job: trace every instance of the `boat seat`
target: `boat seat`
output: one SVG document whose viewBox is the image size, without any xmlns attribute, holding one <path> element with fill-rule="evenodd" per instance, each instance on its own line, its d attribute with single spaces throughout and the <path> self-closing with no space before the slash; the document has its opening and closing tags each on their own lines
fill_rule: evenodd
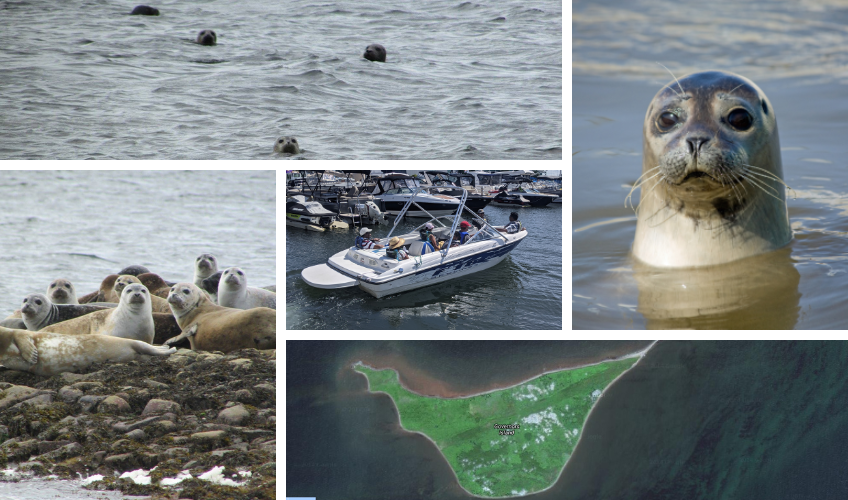
<svg viewBox="0 0 848 500">
<path fill-rule="evenodd" d="M 421 241 L 415 241 L 410 243 L 408 253 L 411 256 L 420 256 L 434 251 L 432 245 L 427 242 Z"/>
</svg>

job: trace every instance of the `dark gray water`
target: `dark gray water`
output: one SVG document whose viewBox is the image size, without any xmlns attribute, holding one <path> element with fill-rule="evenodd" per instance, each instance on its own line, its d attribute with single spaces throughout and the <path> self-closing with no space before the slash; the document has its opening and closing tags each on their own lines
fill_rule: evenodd
<svg viewBox="0 0 848 500">
<path fill-rule="evenodd" d="M 299 275 L 303 269 L 326 262 L 330 256 L 353 245 L 356 235 L 354 230 L 338 230 L 319 233 L 286 226 L 286 324 L 288 329 L 515 329 L 562 330 L 562 204 L 552 204 L 547 207 L 518 209 L 521 221 L 528 229 L 528 235 L 503 261 L 491 268 L 463 277 L 427 287 L 377 299 L 357 287 L 334 290 L 317 289 L 306 284 Z M 484 209 L 491 224 L 500 225 L 507 223 L 509 214 L 515 208 L 490 206 Z M 403 234 L 422 224 L 426 219 L 408 219 L 399 223 L 394 234 Z M 373 237 L 386 237 L 391 226 L 384 225 L 374 228 Z"/>
<path fill-rule="evenodd" d="M 722 328 L 839 329 L 848 325 L 848 301 L 843 284 L 848 268 L 848 218 L 848 174 L 844 134 L 848 113 L 846 63 L 848 8 L 838 3 L 774 1 L 752 4 L 724 1 L 711 3 L 707 9 L 701 1 L 640 0 L 632 2 L 574 2 L 573 7 L 573 138 L 572 307 L 574 328 Z M 787 194 L 788 209 L 794 240 L 786 250 L 732 269 L 727 267 L 714 273 L 639 272 L 629 255 L 636 225 L 634 212 L 623 203 L 642 168 L 642 127 L 646 110 L 656 92 L 673 78 L 657 62 L 664 64 L 678 77 L 691 72 L 715 69 L 738 73 L 755 81 L 771 100 L 778 123 L 785 181 L 794 189 Z M 637 190 L 632 202 L 637 205 L 640 194 Z"/>
<path fill-rule="evenodd" d="M 562 159 L 562 4 L 558 1 L 535 2 L 407 1 L 391 3 L 289 1 L 283 3 L 258 1 L 189 3 L 172 0 L 151 3 L 162 13 L 157 17 L 127 15 L 136 3 L 3 1 L 0 28 L 5 40 L 0 56 L 0 125 L 0 158 L 274 159 L 273 142 L 280 135 L 296 135 L 307 159 Z M 362 57 L 366 45 L 380 42 L 388 51 L 387 63 L 369 62 Z M 219 45 L 210 47 L 193 43 L 203 28 L 216 31 Z"/>
<path fill-rule="evenodd" d="M 220 266 L 239 266 L 244 270 L 250 286 L 264 286 L 276 283 L 276 172 L 270 171 L 128 171 L 0 171 L 0 299 L 0 317 L 5 317 L 19 307 L 23 296 L 32 293 L 44 293 L 52 280 L 62 278 L 71 280 L 80 296 L 98 289 L 103 278 L 130 265 L 141 264 L 170 281 L 193 281 L 194 259 L 203 252 L 217 256 Z"/>
</svg>

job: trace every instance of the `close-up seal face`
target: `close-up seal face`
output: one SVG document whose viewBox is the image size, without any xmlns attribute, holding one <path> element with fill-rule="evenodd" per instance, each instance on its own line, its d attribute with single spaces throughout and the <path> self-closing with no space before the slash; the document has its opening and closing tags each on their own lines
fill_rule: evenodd
<svg viewBox="0 0 848 500">
<path fill-rule="evenodd" d="M 731 73 L 711 71 L 692 74 L 671 82 L 658 92 L 649 105 L 643 125 L 643 171 L 635 187 L 642 188 L 633 253 L 642 262 L 661 267 L 683 267 L 718 264 L 778 248 L 788 243 L 791 238 L 785 201 L 783 177 L 776 117 L 768 98 L 751 80 Z M 693 246 L 713 245 L 706 254 Z M 724 246 L 742 246 L 723 253 Z M 671 240 L 674 244 L 665 247 L 663 240 Z M 699 231 L 709 232 L 694 237 Z"/>
</svg>

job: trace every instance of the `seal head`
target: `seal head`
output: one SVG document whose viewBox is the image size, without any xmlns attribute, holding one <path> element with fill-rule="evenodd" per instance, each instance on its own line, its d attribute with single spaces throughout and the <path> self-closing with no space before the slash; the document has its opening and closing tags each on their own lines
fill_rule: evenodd
<svg viewBox="0 0 848 500">
<path fill-rule="evenodd" d="M 213 46 L 217 44 L 217 37 L 216 33 L 212 30 L 202 30 L 198 35 L 196 41 L 198 44 L 208 46 Z"/>
<path fill-rule="evenodd" d="M 385 48 L 379 44 L 372 44 L 367 46 L 363 55 L 364 58 L 370 61 L 379 62 L 385 62 L 387 53 Z"/>
<path fill-rule="evenodd" d="M 668 84 L 656 94 L 647 111 L 643 128 L 643 176 L 642 193 L 633 250 L 636 258 L 648 264 L 660 267 L 690 267 L 719 264 L 777 249 L 787 244 L 791 238 L 782 179 L 782 167 L 776 119 L 769 98 L 751 81 L 738 75 L 717 71 L 690 74 Z"/>
<path fill-rule="evenodd" d="M 298 142 L 296 138 L 291 136 L 282 136 L 276 140 L 274 147 L 274 151 L 277 153 L 300 154 L 301 152 Z"/>
<path fill-rule="evenodd" d="M 48 299 L 55 304 L 79 304 L 73 284 L 69 281 L 64 279 L 57 279 L 49 284 L 46 294 Z"/>
</svg>

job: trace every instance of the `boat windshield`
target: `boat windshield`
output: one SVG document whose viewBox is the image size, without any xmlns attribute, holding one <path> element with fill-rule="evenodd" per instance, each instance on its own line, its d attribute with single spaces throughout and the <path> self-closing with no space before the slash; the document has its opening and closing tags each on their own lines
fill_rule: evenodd
<svg viewBox="0 0 848 500">
<path fill-rule="evenodd" d="M 388 194 L 411 194 L 420 185 L 418 180 L 410 178 L 408 179 L 384 179 L 380 181 L 382 189 Z"/>
<path fill-rule="evenodd" d="M 396 188 L 385 191 L 385 194 L 389 195 L 408 194 L 413 194 L 414 190 L 409 188 L 403 187 L 405 188 Z"/>
</svg>

